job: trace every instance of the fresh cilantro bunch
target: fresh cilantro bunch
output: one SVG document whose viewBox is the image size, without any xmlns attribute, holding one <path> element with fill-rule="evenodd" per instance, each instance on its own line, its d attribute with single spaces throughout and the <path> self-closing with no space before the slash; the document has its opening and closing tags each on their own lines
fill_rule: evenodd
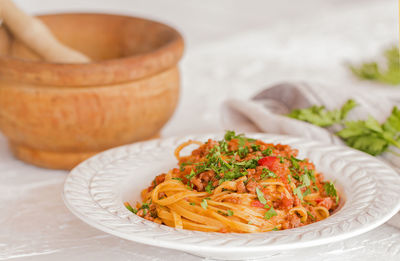
<svg viewBox="0 0 400 261">
<path fill-rule="evenodd" d="M 384 51 L 384 55 L 386 59 L 386 65 L 387 65 L 385 70 L 380 67 L 377 62 L 368 62 L 364 63 L 357 67 L 352 65 L 349 65 L 350 70 L 358 77 L 365 80 L 370 80 L 380 82 L 385 84 L 396 85 L 400 84 L 400 57 L 399 50 L 397 47 L 393 47 Z"/>
<path fill-rule="evenodd" d="M 350 99 L 339 109 L 329 111 L 323 106 L 313 106 L 308 108 L 302 109 L 296 109 L 291 111 L 287 116 L 296 119 L 308 122 L 321 127 L 328 127 L 338 123 L 342 123 L 347 116 L 348 112 L 358 105 L 354 100 Z"/>
<path fill-rule="evenodd" d="M 365 152 L 374 156 L 379 155 L 388 150 L 389 146 L 394 146 L 400 148 L 400 110 L 396 107 L 393 108 L 391 114 L 383 124 L 380 124 L 376 119 L 371 116 L 366 120 L 352 121 L 345 121 L 347 114 L 351 110 L 357 105 L 354 100 L 348 100 L 341 108 L 340 110 L 327 111 L 324 107 L 313 106 L 309 108 L 295 110 L 288 114 L 289 117 L 308 122 L 321 127 L 327 127 L 337 123 L 343 124 L 343 129 L 336 133 L 348 146 Z"/>
</svg>

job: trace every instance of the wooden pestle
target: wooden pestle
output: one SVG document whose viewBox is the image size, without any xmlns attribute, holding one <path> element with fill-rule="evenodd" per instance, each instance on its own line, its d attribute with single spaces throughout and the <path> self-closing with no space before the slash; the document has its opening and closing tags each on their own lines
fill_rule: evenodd
<svg viewBox="0 0 400 261">
<path fill-rule="evenodd" d="M 58 41 L 44 23 L 38 19 L 27 14 L 20 9 L 10 0 L 0 0 L 0 18 L 12 34 L 47 61 L 58 63 L 85 63 L 90 62 L 90 59 L 85 55 L 65 45 Z"/>
</svg>

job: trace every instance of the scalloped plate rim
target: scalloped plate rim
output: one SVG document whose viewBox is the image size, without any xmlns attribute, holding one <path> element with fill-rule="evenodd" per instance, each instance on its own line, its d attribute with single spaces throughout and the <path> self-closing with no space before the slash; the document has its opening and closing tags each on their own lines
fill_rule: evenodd
<svg viewBox="0 0 400 261">
<path fill-rule="evenodd" d="M 133 234 L 121 233 L 105 226 L 100 222 L 87 217 L 69 202 L 65 194 L 67 183 L 71 173 L 104 155 L 108 154 L 131 147 L 148 143 L 152 143 L 156 144 L 163 141 L 172 140 L 181 140 L 196 137 L 223 136 L 221 131 L 216 133 L 202 134 L 196 134 L 180 136 L 175 136 L 147 141 L 142 141 L 109 149 L 94 156 L 84 161 L 74 168 L 66 178 L 64 188 L 62 195 L 65 204 L 71 212 L 87 224 L 107 233 L 132 241 L 149 245 L 171 249 L 197 253 L 201 251 L 205 251 L 209 253 L 219 253 L 227 251 L 233 253 L 238 253 L 251 251 L 260 252 L 267 252 L 302 248 L 316 246 L 339 241 L 353 237 L 367 232 L 381 225 L 387 221 L 400 210 L 400 200 L 394 208 L 378 220 L 346 233 L 336 235 L 322 239 L 317 238 L 305 240 L 304 242 L 286 243 L 261 246 L 235 246 L 232 249 L 229 244 L 222 246 L 211 246 L 195 245 L 192 243 L 185 243 L 165 240 L 159 240 L 152 238 L 144 238 Z M 392 168 L 385 163 L 369 155 L 351 148 L 334 145 L 292 136 L 284 135 L 260 133 L 246 133 L 247 136 L 263 136 L 263 139 L 277 139 L 281 140 L 290 139 L 295 139 L 301 142 L 340 148 L 344 150 L 355 152 L 364 157 L 368 157 L 381 164 L 385 167 L 396 173 Z M 209 233 L 207 232 L 202 232 L 196 231 L 200 233 Z M 234 234 L 243 235 L 239 233 L 231 233 Z M 284 230 L 277 233 L 291 230 Z M 257 234 L 265 234 L 263 233 L 254 233 Z M 120 218 L 116 216 L 114 218 Z"/>
</svg>

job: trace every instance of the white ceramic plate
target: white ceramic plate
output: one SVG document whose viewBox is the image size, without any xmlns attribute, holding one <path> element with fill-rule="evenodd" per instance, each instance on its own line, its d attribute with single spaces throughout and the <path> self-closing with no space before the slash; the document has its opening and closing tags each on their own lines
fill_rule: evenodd
<svg viewBox="0 0 400 261">
<path fill-rule="evenodd" d="M 329 218 L 300 228 L 262 233 L 246 234 L 231 233 L 227 234 L 192 231 L 173 228 L 148 221 L 133 214 L 124 207 L 123 202 L 128 201 L 132 204 L 139 200 L 141 190 L 149 185 L 156 175 L 175 167 L 177 163 L 172 153 L 178 144 L 189 139 L 205 141 L 209 138 L 221 139 L 222 135 L 212 134 L 213 135 L 192 136 L 154 140 L 115 148 L 99 154 L 87 160 L 72 170 L 66 180 L 64 188 L 64 200 L 68 208 L 77 216 L 90 225 L 108 233 L 136 242 L 188 252 L 199 256 L 232 260 L 253 258 L 274 255 L 280 251 L 319 245 L 341 240 L 366 232 L 382 224 L 400 210 L 400 178 L 394 170 L 371 156 L 348 148 L 328 145 L 293 137 L 263 134 L 248 134 L 247 136 L 269 142 L 287 144 L 299 149 L 301 158 L 307 157 L 315 164 L 317 169 L 325 174 L 325 178 L 335 182 L 341 195 L 342 202 L 340 208 Z"/>
</svg>

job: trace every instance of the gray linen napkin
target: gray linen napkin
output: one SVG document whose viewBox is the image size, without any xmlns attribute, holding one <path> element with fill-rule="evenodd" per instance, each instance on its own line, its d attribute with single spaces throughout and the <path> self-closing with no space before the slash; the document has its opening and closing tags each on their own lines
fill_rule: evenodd
<svg viewBox="0 0 400 261">
<path fill-rule="evenodd" d="M 354 99 L 359 105 L 352 110 L 348 115 L 347 120 L 352 120 L 365 119 L 370 115 L 382 122 L 390 115 L 392 107 L 396 104 L 396 101 L 376 93 L 353 90 L 336 89 L 302 83 L 282 83 L 270 87 L 262 91 L 249 100 L 230 99 L 224 103 L 222 116 L 223 124 L 226 129 L 233 129 L 239 131 L 248 132 L 257 131 L 297 136 L 338 145 L 346 145 L 334 133 L 339 130 L 339 126 L 333 126 L 329 128 L 323 128 L 301 121 L 284 116 L 293 109 L 309 107 L 313 105 L 324 105 L 328 110 L 339 108 L 350 98 Z M 378 157 L 389 164 L 400 173 L 400 159 L 391 153 L 385 153 Z M 398 213 L 394 218 L 389 221 L 390 224 L 400 228 L 400 218 Z M 397 148 L 393 148 L 396 152 L 400 152 Z"/>
</svg>

